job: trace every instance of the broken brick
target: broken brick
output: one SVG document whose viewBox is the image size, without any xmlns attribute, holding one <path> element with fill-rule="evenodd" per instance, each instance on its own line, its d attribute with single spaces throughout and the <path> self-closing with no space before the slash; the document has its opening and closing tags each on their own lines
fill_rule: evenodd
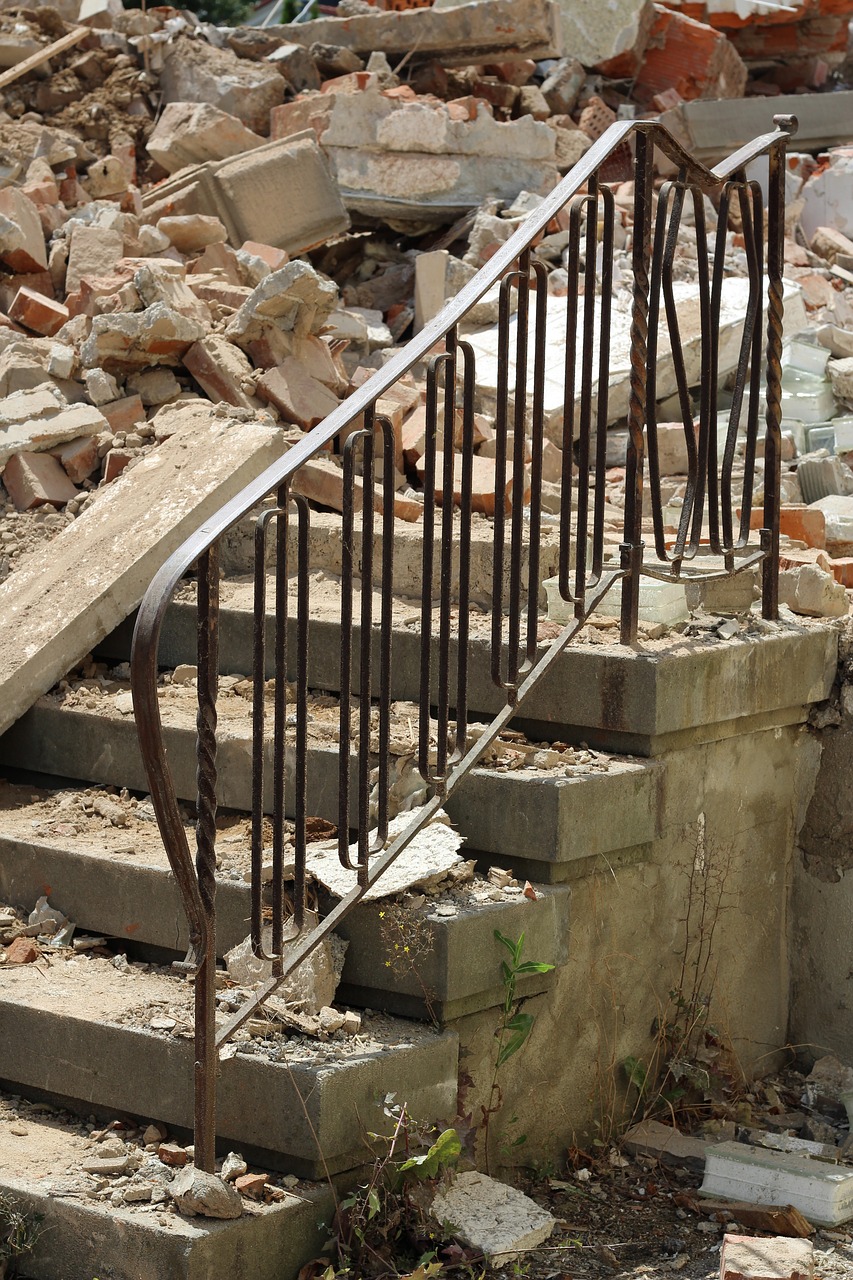
<svg viewBox="0 0 853 1280">
<path fill-rule="evenodd" d="M 298 359 L 290 357 L 275 367 L 266 371 L 257 381 L 257 391 L 262 398 L 275 406 L 284 420 L 307 430 L 317 425 L 340 404 L 338 397 L 321 382 L 305 371 Z"/>
<path fill-rule="evenodd" d="M 639 101 L 647 104 L 657 94 L 672 88 L 686 101 L 703 98 L 737 98 L 743 96 L 747 75 L 746 66 L 727 37 L 710 26 L 655 4 L 656 17 L 642 64 L 636 76 L 634 90 Z"/>
<path fill-rule="evenodd" d="M 11 456 L 2 474 L 3 483 L 16 508 L 20 511 L 26 511 L 47 504 L 60 507 L 77 496 L 78 491 L 57 459 L 48 453 L 22 452 Z"/>
<path fill-rule="evenodd" d="M 99 463 L 98 441 L 96 436 L 84 436 L 49 451 L 57 459 L 72 482 L 78 484 L 87 479 L 98 469 Z"/>
<path fill-rule="evenodd" d="M 33 963 L 38 960 L 40 953 L 38 946 L 29 938 L 19 937 L 13 940 L 6 950 L 6 963 L 16 965 L 20 965 Z"/>
<path fill-rule="evenodd" d="M 18 291 L 9 310 L 9 317 L 29 329 L 44 336 L 54 336 L 70 318 L 69 311 L 64 305 L 23 286 Z"/>
<path fill-rule="evenodd" d="M 133 453 L 129 450 L 121 448 L 113 448 L 105 455 L 103 463 L 103 478 L 105 483 L 109 483 L 120 475 L 126 468 L 134 457 Z"/>
<path fill-rule="evenodd" d="M 243 384 L 252 377 L 253 370 L 244 352 L 218 335 L 210 335 L 196 343 L 185 354 L 183 363 L 211 400 L 247 408 L 253 407 L 256 402 L 243 388 Z"/>
<path fill-rule="evenodd" d="M 476 455 L 472 459 L 472 510 L 494 517 L 497 502 L 495 460 Z M 463 458 L 456 453 L 453 458 L 453 501 L 458 505 L 461 501 Z M 444 454 L 437 451 L 435 461 L 435 496 L 437 502 L 444 502 L 443 485 Z M 504 492 L 504 509 L 509 512 L 514 482 L 512 463 L 507 462 Z M 425 466 L 422 458 L 417 465 L 417 471 L 423 481 Z M 529 492 L 528 484 L 525 492 Z"/>
<path fill-rule="evenodd" d="M 109 425 L 112 434 L 126 434 L 138 423 L 146 421 L 146 414 L 140 395 L 132 395 L 100 406 L 101 412 Z"/>
</svg>

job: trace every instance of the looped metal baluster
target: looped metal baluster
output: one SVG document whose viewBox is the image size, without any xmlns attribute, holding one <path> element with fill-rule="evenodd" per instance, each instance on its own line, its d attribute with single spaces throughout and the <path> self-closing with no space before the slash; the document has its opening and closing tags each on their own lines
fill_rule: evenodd
<svg viewBox="0 0 853 1280">
<path fill-rule="evenodd" d="M 714 414 L 712 427 L 709 435 L 707 473 L 709 535 L 710 549 L 715 554 L 722 554 L 720 484 L 718 466 L 718 441 L 716 425 L 716 414 Z M 726 183 L 720 197 L 711 281 L 710 310 L 712 317 L 720 314 L 727 244 L 727 231 L 731 184 Z M 716 326 L 712 326 L 709 336 L 709 358 L 708 373 L 710 394 L 716 407 L 716 392 L 719 376 L 719 335 Z M 732 411 L 729 417 L 727 440 L 737 433 L 736 417 Z"/>
<path fill-rule="evenodd" d="M 453 404 L 453 382 L 454 356 L 449 353 L 443 353 L 432 357 L 428 363 L 425 413 L 424 492 L 422 559 L 420 666 L 418 757 L 418 770 L 424 781 L 431 785 L 433 780 L 430 758 L 431 662 L 433 601 L 434 552 L 436 490 L 437 425 L 438 419 L 438 379 L 440 374 L 444 374 L 445 396 L 445 431 L 448 394 L 448 384 L 451 388 L 450 399 Z M 443 465 L 448 461 L 446 449 L 443 455 Z M 452 480 L 450 491 L 452 508 Z M 449 459 L 452 466 L 452 450 Z"/>
<path fill-rule="evenodd" d="M 382 543 L 379 684 L 378 783 L 377 826 L 370 852 L 379 852 L 387 843 L 389 826 L 389 768 L 391 701 L 391 670 L 393 615 L 393 563 L 394 559 L 396 478 L 395 457 L 395 436 L 392 422 L 386 416 L 377 416 L 376 425 L 382 436 L 383 471 L 382 484 Z"/>
<path fill-rule="evenodd" d="M 346 440 L 343 449 L 343 487 L 341 589 L 341 636 L 339 753 L 338 853 L 342 865 L 349 870 L 357 870 L 362 850 L 359 845 L 359 861 L 352 863 L 349 846 L 350 806 L 350 753 L 352 682 L 353 567 L 355 463 L 355 448 L 359 442 L 370 437 L 372 458 L 373 406 L 364 413 L 365 426 L 351 433 Z M 366 574 L 362 563 L 362 596 L 366 586 Z M 368 593 L 372 583 L 367 579 Z"/>
<path fill-rule="evenodd" d="M 455 346 L 463 361 L 461 474 L 459 529 L 458 643 L 456 696 L 456 738 L 453 762 L 457 762 L 464 754 L 467 743 L 468 711 L 468 649 L 469 631 L 471 536 L 474 440 L 475 355 L 470 343 L 457 340 Z"/>
<path fill-rule="evenodd" d="M 263 946 L 262 893 L 263 834 L 265 789 L 265 688 L 266 662 L 266 561 L 267 531 L 270 523 L 280 515 L 287 515 L 279 507 L 263 512 L 255 522 L 254 547 L 252 706 L 252 799 L 251 826 L 251 897 L 250 942 L 252 954 L 258 958 L 274 962 L 279 953 L 273 941 L 271 955 L 265 952 Z M 277 788 L 278 764 L 275 760 L 273 788 Z M 277 630 L 275 640 L 277 647 L 279 635 Z M 276 701 L 279 692 L 276 679 Z M 275 602 L 278 609 L 278 589 Z"/>
<path fill-rule="evenodd" d="M 537 262 L 533 268 L 536 279 L 536 296 L 534 342 L 534 361 L 530 432 L 531 454 L 529 520 L 528 533 L 527 620 L 524 671 L 528 670 L 536 658 L 538 641 L 542 473 L 544 422 L 544 394 L 548 304 L 548 273 L 543 263 Z M 514 481 L 514 492 L 518 485 Z"/>
</svg>

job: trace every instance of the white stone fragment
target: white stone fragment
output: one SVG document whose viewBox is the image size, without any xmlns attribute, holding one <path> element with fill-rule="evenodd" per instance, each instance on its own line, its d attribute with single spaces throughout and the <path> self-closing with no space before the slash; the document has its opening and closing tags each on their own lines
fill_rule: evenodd
<svg viewBox="0 0 853 1280">
<path fill-rule="evenodd" d="M 450 1223 L 463 1241 L 502 1264 L 509 1262 L 541 1244 L 550 1237 L 556 1223 L 554 1218 L 531 1199 L 519 1191 L 478 1172 L 466 1172 L 457 1175 L 452 1185 L 435 1196 L 431 1210 L 433 1217 L 440 1222 Z"/>
<path fill-rule="evenodd" d="M 458 851 L 465 839 L 450 826 L 446 814 L 441 811 L 415 836 L 399 857 L 383 874 L 379 882 L 365 893 L 365 900 L 374 900 L 399 893 L 410 887 L 442 876 L 462 861 Z M 344 897 L 357 883 L 357 874 L 341 866 L 336 842 L 324 842 L 309 845 L 307 853 L 308 871 L 338 897 Z M 397 836 L 413 821 L 417 821 L 419 810 L 415 810 L 401 814 L 389 823 L 390 838 Z M 357 856 L 357 845 L 352 845 L 350 851 L 354 862 Z"/>
<path fill-rule="evenodd" d="M 218 1176 L 204 1172 L 192 1165 L 187 1165 L 175 1177 L 169 1185 L 169 1191 L 179 1211 L 186 1216 L 202 1216 L 219 1219 L 235 1219 L 242 1215 L 242 1201 L 239 1193 L 233 1185 L 225 1182 Z"/>
</svg>

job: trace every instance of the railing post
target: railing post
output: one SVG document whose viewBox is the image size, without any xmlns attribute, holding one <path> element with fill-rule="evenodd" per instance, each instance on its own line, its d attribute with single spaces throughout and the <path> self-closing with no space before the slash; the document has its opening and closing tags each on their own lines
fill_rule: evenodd
<svg viewBox="0 0 853 1280">
<path fill-rule="evenodd" d="M 215 1007 L 215 973 L 216 953 L 215 930 L 216 754 L 219 586 L 218 549 L 215 545 L 200 557 L 198 564 L 197 646 L 198 662 L 197 697 L 197 786 L 196 865 L 200 897 L 207 923 L 206 944 L 195 979 L 195 1109 L 194 1122 L 195 1166 L 206 1172 L 215 1172 L 215 1086 L 216 1064 Z"/>
<path fill-rule="evenodd" d="M 764 527 L 762 531 L 762 546 L 766 553 L 762 565 L 762 616 L 773 621 L 778 615 L 781 465 L 781 362 L 784 306 L 782 277 L 784 257 L 786 140 L 782 139 L 769 150 L 767 275 L 768 285 L 765 470 L 764 475 Z M 793 136 L 797 123 L 789 116 L 776 116 L 773 123 Z"/>
<path fill-rule="evenodd" d="M 626 465 L 624 533 L 621 549 L 622 566 L 627 572 L 622 581 L 621 643 L 629 644 L 635 642 L 638 625 L 639 586 L 643 549 L 642 533 L 644 434 L 646 415 L 649 297 L 649 271 L 651 248 L 651 212 L 654 144 L 647 132 L 639 131 L 636 140 L 635 180 L 632 262 L 634 276 L 630 358 L 631 362 L 628 422 L 629 438 Z"/>
</svg>

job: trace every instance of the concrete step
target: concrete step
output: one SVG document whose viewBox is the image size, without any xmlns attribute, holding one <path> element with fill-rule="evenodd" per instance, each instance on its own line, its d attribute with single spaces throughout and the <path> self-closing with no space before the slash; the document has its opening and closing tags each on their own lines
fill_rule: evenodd
<svg viewBox="0 0 853 1280">
<path fill-rule="evenodd" d="M 559 765 L 554 768 L 475 768 L 446 804 L 448 815 L 466 840 L 465 855 L 502 860 L 535 883 L 555 883 L 586 874 L 597 858 L 649 843 L 659 834 L 663 762 L 599 756 L 586 763 Z M 115 706 L 123 687 L 115 682 L 106 693 L 95 688 L 45 695 L 0 741 L 0 764 L 146 792 L 147 782 L 139 754 L 134 720 Z M 243 811 L 251 808 L 251 742 L 249 702 L 232 692 L 219 698 L 218 798 L 221 805 Z M 194 690 L 168 685 L 160 702 L 166 748 L 178 797 L 194 802 L 196 794 Z M 310 813 L 337 822 L 339 785 L 335 726 L 323 736 L 319 729 L 308 752 L 308 809 Z M 266 810 L 271 808 L 272 743 L 267 741 Z M 293 812 L 293 774 L 288 767 L 285 794 L 288 816 Z M 350 821 L 355 825 L 355 797 Z"/>
<path fill-rule="evenodd" d="M 188 943 L 186 923 L 177 907 L 176 888 L 150 807 L 93 790 L 39 790 L 0 783 L 0 900 L 28 911 L 42 893 L 82 930 L 183 953 Z M 569 886 L 539 886 L 535 901 L 524 897 L 520 888 L 499 890 L 478 879 L 477 884 L 427 898 L 422 905 L 361 903 L 336 931 L 349 942 L 338 998 L 344 1003 L 443 1022 L 502 1003 L 504 993 L 494 929 L 514 938 L 525 932 L 528 954 L 559 967 L 567 961 Z M 244 814 L 221 814 L 220 866 L 217 877 L 217 951 L 220 956 L 245 938 L 251 911 L 249 882 L 244 878 L 250 857 L 250 823 Z M 527 997 L 551 986 L 551 975 L 530 975 L 520 980 L 519 994 Z M 417 947 L 410 964 L 393 951 L 403 935 Z M 114 822 L 91 811 L 99 796 L 110 806 Z"/>
<path fill-rule="evenodd" d="M 364 1015 L 360 1034 L 349 1038 L 339 1031 L 325 1041 L 287 1032 L 263 1016 L 235 1034 L 236 1055 L 220 1060 L 217 1085 L 217 1133 L 225 1149 L 239 1149 L 246 1159 L 313 1179 L 355 1168 L 365 1160 L 364 1132 L 386 1133 L 389 1122 L 381 1103 L 387 1093 L 396 1093 L 420 1119 L 434 1121 L 452 1117 L 456 1101 L 458 1036 L 384 1014 Z M 168 1127 L 193 1127 L 193 982 L 166 969 L 132 963 L 120 969 L 106 956 L 57 952 L 33 964 L 6 967 L 0 992 L 0 1016 L 4 1046 L 0 1075 L 4 1083 L 165 1123 Z M 152 1030 L 151 1018 L 175 1020 L 173 1031 Z"/>
<path fill-rule="evenodd" d="M 244 1200 L 244 1216 L 231 1222 L 187 1217 L 171 1211 L 169 1203 L 110 1203 L 116 1178 L 103 1179 L 83 1172 L 80 1164 L 93 1155 L 95 1144 L 87 1138 L 92 1126 L 74 1115 L 17 1097 L 0 1097 L 0 1195 L 11 1197 L 23 1211 L 42 1216 L 42 1231 L 34 1250 L 23 1260 L 23 1273 L 32 1280 L 92 1280 L 93 1275 L 118 1280 L 221 1280 L 222 1276 L 259 1280 L 293 1280 L 304 1263 L 321 1252 L 333 1209 L 333 1193 L 327 1184 L 302 1181 L 277 1204 Z M 105 1180 L 109 1184 L 100 1197 L 98 1190 Z"/>
<path fill-rule="evenodd" d="M 734 638 L 723 640 L 714 631 L 691 637 L 674 632 L 656 641 L 642 635 L 631 649 L 619 645 L 616 626 L 584 632 L 562 655 L 526 700 L 517 725 L 535 738 L 557 738 L 574 743 L 583 741 L 598 749 L 650 756 L 697 741 L 713 741 L 754 727 L 803 722 L 809 704 L 827 697 L 834 678 L 836 640 L 831 628 L 806 627 L 794 622 L 766 623 L 753 617 Z M 312 595 L 309 629 L 309 685 L 335 693 L 339 688 L 340 648 L 339 585 L 333 580 L 324 580 Z M 227 674 L 249 674 L 252 650 L 252 587 L 247 582 L 227 581 L 222 584 L 221 671 Z M 420 675 L 420 617 L 418 601 L 401 597 L 395 600 L 392 657 L 392 698 L 411 701 L 418 698 Z M 469 705 L 473 715 L 494 715 L 503 705 L 502 696 L 490 679 L 489 617 L 472 609 L 469 651 Z M 165 668 L 196 661 L 196 624 L 192 585 L 185 584 L 180 598 L 167 612 L 162 635 L 161 663 Z M 99 652 L 115 661 L 128 659 L 133 626 L 132 618 L 104 641 Z M 272 675 L 273 626 L 267 619 L 267 676 Z M 295 623 L 289 620 L 288 651 L 295 662 L 296 644 Z M 451 670 L 456 670 L 456 639 L 451 639 Z M 374 672 L 379 665 L 378 635 L 373 646 Z M 353 646 L 360 643 L 360 627 L 353 626 Z M 433 676 L 435 680 L 437 643 L 433 641 Z M 359 690 L 356 669 L 353 689 Z M 358 619 L 358 595 L 353 613 Z"/>
</svg>

